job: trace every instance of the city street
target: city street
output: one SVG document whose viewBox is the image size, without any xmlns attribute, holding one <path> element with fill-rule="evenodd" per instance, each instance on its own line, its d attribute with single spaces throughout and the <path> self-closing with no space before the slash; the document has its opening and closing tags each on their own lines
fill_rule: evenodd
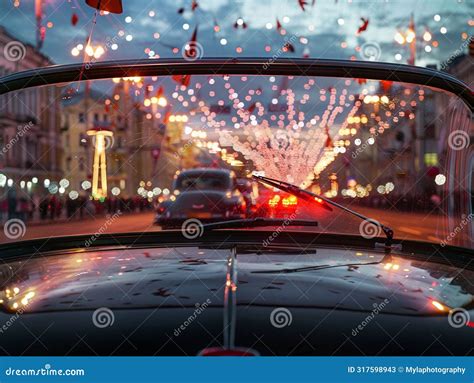
<svg viewBox="0 0 474 383">
<path fill-rule="evenodd" d="M 39 223 L 27 224 L 25 234 L 22 238 L 24 240 L 43 237 L 76 235 L 85 234 L 93 234 L 102 229 L 104 233 L 141 232 L 161 230 L 158 226 L 153 225 L 154 212 L 125 214 L 111 218 L 103 216 L 96 218 L 91 218 L 81 221 L 73 220 L 56 223 Z M 358 211 L 369 216 L 390 227 L 394 230 L 396 239 L 401 240 L 409 239 L 416 240 L 422 240 L 439 243 L 449 234 L 438 230 L 436 216 L 427 216 L 423 214 L 413 214 L 395 213 L 377 209 L 357 208 Z M 316 219 L 321 224 L 317 231 L 329 231 L 327 232 L 358 234 L 359 226 L 361 221 L 351 217 L 347 217 L 345 213 L 339 211 L 329 212 L 322 210 L 304 211 L 300 210 L 297 217 L 305 219 Z M 0 242 L 10 242 L 2 230 L 0 234 Z M 410 223 L 416 220 L 417 224 Z"/>
</svg>

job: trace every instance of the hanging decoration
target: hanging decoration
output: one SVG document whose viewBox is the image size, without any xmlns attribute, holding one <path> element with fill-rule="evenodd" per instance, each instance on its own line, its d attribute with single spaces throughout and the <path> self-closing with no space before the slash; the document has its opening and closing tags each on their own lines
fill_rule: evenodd
<svg viewBox="0 0 474 383">
<path fill-rule="evenodd" d="M 73 13 L 72 17 L 71 18 L 71 22 L 72 26 L 76 26 L 78 22 L 79 19 L 76 13 Z"/>
<path fill-rule="evenodd" d="M 308 4 L 306 0 L 298 0 L 298 3 L 300 7 L 303 11 L 306 11 L 305 6 Z"/>
<path fill-rule="evenodd" d="M 122 1 L 120 0 L 86 0 L 86 4 L 95 9 L 100 11 L 113 13 L 115 14 L 119 14 L 123 13 Z"/>
<path fill-rule="evenodd" d="M 358 35 L 367 30 L 369 23 L 369 19 L 363 18 L 361 18 L 362 24 L 358 29 L 356 33 Z"/>
<path fill-rule="evenodd" d="M 35 7 L 36 29 L 36 49 L 39 50 L 42 48 L 45 39 L 46 29 L 42 24 L 43 14 L 43 0 L 35 0 Z"/>
</svg>

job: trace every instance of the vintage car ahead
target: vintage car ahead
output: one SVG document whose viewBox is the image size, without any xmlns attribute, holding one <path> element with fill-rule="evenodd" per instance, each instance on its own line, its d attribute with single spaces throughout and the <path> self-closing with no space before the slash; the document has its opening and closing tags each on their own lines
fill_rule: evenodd
<svg viewBox="0 0 474 383">
<path fill-rule="evenodd" d="M 157 209 L 156 223 L 161 226 L 166 227 L 181 226 L 187 219 L 198 219 L 202 222 L 210 222 L 214 221 L 245 218 L 246 212 L 246 202 L 242 194 L 237 187 L 236 178 L 233 172 L 226 169 L 204 168 L 182 170 L 178 173 L 174 182 L 171 197 L 160 204 Z"/>
</svg>

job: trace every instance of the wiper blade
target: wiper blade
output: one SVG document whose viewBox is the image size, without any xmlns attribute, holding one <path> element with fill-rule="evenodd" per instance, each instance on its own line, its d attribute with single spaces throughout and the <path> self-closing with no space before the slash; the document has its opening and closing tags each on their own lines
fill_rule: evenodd
<svg viewBox="0 0 474 383">
<path fill-rule="evenodd" d="M 393 261 L 391 255 L 385 255 L 381 260 L 368 262 L 352 263 L 343 264 L 329 265 L 326 264 L 322 265 L 308 266 L 295 268 L 291 269 L 287 268 L 286 269 L 270 270 L 260 270 L 254 271 L 251 273 L 266 274 L 273 274 L 294 273 L 308 271 L 324 270 L 325 269 L 345 267 L 356 267 L 361 266 L 376 265 L 384 263 L 389 263 Z"/>
<path fill-rule="evenodd" d="M 361 266 L 372 265 L 376 265 L 381 262 L 368 262 L 366 263 L 353 263 L 333 265 L 324 265 L 310 266 L 290 269 L 286 268 L 287 269 L 267 270 L 260 270 L 254 271 L 251 273 L 264 274 L 277 274 L 294 273 L 308 271 L 313 271 L 333 268 L 348 267 Z"/>
<path fill-rule="evenodd" d="M 258 227 L 281 226 L 318 226 L 318 222 L 313 220 L 300 220 L 288 218 L 286 219 L 278 219 L 264 218 L 258 217 L 251 219 L 243 219 L 224 221 L 210 223 L 203 225 L 204 230 L 212 230 L 230 228 L 245 228 Z"/>
<path fill-rule="evenodd" d="M 391 248 L 393 240 L 394 233 L 392 229 L 375 220 L 346 207 L 335 202 L 323 196 L 311 192 L 289 183 L 267 177 L 256 175 L 254 173 L 253 178 L 260 182 L 274 187 L 302 199 L 313 202 L 318 202 L 324 209 L 332 211 L 332 209 L 329 205 L 333 206 L 339 209 L 349 213 L 363 220 L 380 227 L 386 236 L 385 247 L 387 248 Z"/>
</svg>

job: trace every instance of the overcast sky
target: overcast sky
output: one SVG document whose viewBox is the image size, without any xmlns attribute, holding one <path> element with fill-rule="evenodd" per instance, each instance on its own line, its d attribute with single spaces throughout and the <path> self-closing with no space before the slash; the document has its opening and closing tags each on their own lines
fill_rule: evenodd
<svg viewBox="0 0 474 383">
<path fill-rule="evenodd" d="M 307 0 L 306 11 L 301 10 L 297 0 L 197 0 L 198 8 L 192 13 L 190 0 L 123 0 L 124 14 L 100 16 L 93 34 L 93 42 L 105 45 L 107 40 L 117 44 L 117 50 L 108 49 L 101 59 L 145 58 L 154 53 L 162 57 L 181 57 L 181 48 L 190 38 L 195 27 L 198 26 L 198 42 L 202 45 L 204 57 L 227 56 L 249 57 L 273 55 L 289 38 L 296 51 L 284 53 L 284 57 L 302 57 L 304 52 L 319 58 L 367 59 L 358 47 L 369 47 L 368 56 L 375 55 L 381 61 L 406 63 L 409 54 L 406 48 L 396 43 L 394 37 L 397 30 L 404 31 L 409 25 L 410 13 L 414 14 L 416 28 L 419 39 L 417 65 L 442 62 L 467 49 L 466 38 L 474 34 L 474 1 L 446 0 L 377 0 L 371 1 L 349 0 L 316 0 L 314 6 Z M 71 51 L 78 43 L 83 43 L 91 30 L 94 10 L 85 5 L 85 0 L 44 0 L 44 25 L 52 21 L 52 27 L 47 29 L 43 52 L 58 63 L 78 62 L 81 56 L 73 57 Z M 35 41 L 35 24 L 33 0 L 20 0 L 19 8 L 13 7 L 13 0 L 0 0 L 0 24 L 18 39 L 32 43 Z M 356 31 L 363 23 L 361 18 L 369 19 L 368 29 L 357 36 Z M 247 25 L 246 29 L 235 29 L 234 24 L 240 16 Z M 278 33 L 275 26 L 277 17 L 286 33 L 285 37 Z M 430 43 L 423 42 L 422 37 L 427 28 L 433 37 Z M 79 20 L 75 27 L 70 21 L 74 13 Z M 213 29 L 216 21 L 221 30 L 216 34 Z M 186 8 L 183 14 L 177 13 L 180 7 Z M 172 47 L 178 47 L 179 51 L 173 54 Z M 433 41 L 439 42 L 439 47 L 432 46 Z M 243 48 L 240 54 L 235 51 L 239 47 Z M 127 41 L 127 35 L 133 36 L 131 41 Z M 126 22 L 126 16 L 131 17 L 131 22 Z"/>
</svg>

